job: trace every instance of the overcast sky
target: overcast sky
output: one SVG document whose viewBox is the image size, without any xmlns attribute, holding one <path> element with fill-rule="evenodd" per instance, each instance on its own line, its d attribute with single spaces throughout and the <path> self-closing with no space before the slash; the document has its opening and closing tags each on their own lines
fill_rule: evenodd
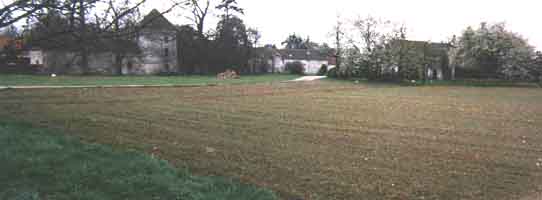
<svg viewBox="0 0 542 200">
<path fill-rule="evenodd" d="M 257 28 L 263 35 L 261 44 L 279 44 L 291 33 L 296 33 L 303 36 L 310 36 L 311 40 L 321 43 L 325 42 L 332 43 L 330 33 L 338 15 L 345 19 L 351 19 L 357 16 L 365 16 L 369 15 L 406 24 L 409 39 L 420 40 L 429 40 L 437 42 L 449 40 L 453 34 L 458 34 L 469 25 L 478 26 L 482 21 L 495 22 L 505 22 L 510 30 L 520 33 L 529 40 L 531 44 L 542 50 L 542 1 L 536 0 L 453 0 L 446 1 L 438 0 L 333 0 L 329 1 L 317 0 L 238 0 L 241 7 L 245 8 L 246 12 L 243 18 L 248 26 Z M 173 12 L 167 16 L 175 23 L 188 23 Z M 215 21 L 209 21 L 208 26 L 215 26 Z M 153 4 L 147 6 L 152 8 Z"/>
</svg>

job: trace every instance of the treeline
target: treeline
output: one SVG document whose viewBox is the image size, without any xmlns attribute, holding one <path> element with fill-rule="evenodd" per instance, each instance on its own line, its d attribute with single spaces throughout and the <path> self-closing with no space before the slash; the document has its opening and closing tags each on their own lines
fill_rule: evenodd
<svg viewBox="0 0 542 200">
<path fill-rule="evenodd" d="M 140 8 L 145 4 L 147 0 L 125 0 L 121 1 L 113 0 L 20 0 L 8 5 L 0 10 L 0 29 L 5 29 L 15 33 L 17 38 L 23 40 L 27 48 L 36 47 L 46 50 L 59 50 L 72 52 L 77 54 L 77 59 L 84 73 L 89 71 L 89 58 L 91 54 L 107 51 L 114 54 L 113 74 L 122 75 L 122 60 L 129 54 L 138 52 L 137 38 L 139 31 L 145 28 L 146 23 L 141 23 L 142 19 Z M 226 69 L 232 69 L 242 72 L 250 72 L 248 61 L 251 55 L 251 50 L 260 38 L 260 33 L 255 29 L 246 27 L 242 19 L 245 10 L 239 6 L 236 0 L 174 0 L 169 7 L 160 11 L 160 15 L 172 12 L 181 13 L 181 17 L 192 19 L 192 24 L 178 26 L 177 40 L 178 44 L 178 66 L 170 73 L 195 74 L 202 74 L 222 72 Z M 219 20 L 215 27 L 207 30 L 207 19 L 214 8 L 218 14 Z M 25 22 L 24 29 L 18 29 L 12 25 L 18 22 Z M 18 53 L 15 48 L 10 48 L 11 55 Z M 60 68 L 65 66 L 54 66 Z"/>
<path fill-rule="evenodd" d="M 179 27 L 178 41 L 179 52 L 178 56 L 179 62 L 179 72 L 185 74 L 215 74 L 230 69 L 234 70 L 241 73 L 253 73 L 252 69 L 249 65 L 249 60 L 252 55 L 252 49 L 258 42 L 261 36 L 258 30 L 246 27 L 241 17 L 245 11 L 237 5 L 235 0 L 225 0 L 215 8 L 223 11 L 220 19 L 215 28 L 205 32 L 204 28 L 206 16 L 211 2 L 207 0 L 204 7 L 197 1 L 193 1 L 193 19 L 195 26 L 186 25 Z"/>
<path fill-rule="evenodd" d="M 177 39 L 179 50 L 178 58 L 179 72 L 185 74 L 215 74 L 230 69 L 234 70 L 241 73 L 254 73 L 250 65 L 249 67 L 249 60 L 252 55 L 252 50 L 257 44 L 261 36 L 258 30 L 247 27 L 241 17 L 244 15 L 244 9 L 239 6 L 236 0 L 223 0 L 214 8 L 222 13 L 219 20 L 214 29 L 205 30 L 206 25 L 206 20 L 209 14 L 209 9 L 214 2 L 207 0 L 202 1 L 192 0 L 190 6 L 192 17 L 193 25 L 187 25 L 181 26 Z"/>
<path fill-rule="evenodd" d="M 135 43 L 135 36 L 138 29 L 137 25 L 140 15 L 139 8 L 144 4 L 146 0 L 126 0 L 122 1 L 108 0 L 43 0 L 39 1 L 21 0 L 8 5 L 0 13 L 0 28 L 11 26 L 18 22 L 24 22 L 23 29 L 18 32 L 17 39 L 23 41 L 26 50 L 35 46 L 45 50 L 72 52 L 77 55 L 83 74 L 89 72 L 90 55 L 96 52 L 109 51 L 113 53 L 118 66 L 111 66 L 120 74 L 120 63 L 124 55 L 131 51 L 137 51 Z M 173 9 L 181 3 L 175 3 L 169 10 Z M 58 68 L 69 66 L 54 66 Z"/>
<path fill-rule="evenodd" d="M 451 42 L 455 47 L 451 53 L 451 65 L 458 68 L 462 73 L 457 75 L 462 77 L 473 78 L 514 80 L 537 81 L 541 81 L 542 63 L 542 53 L 529 44 L 527 40 L 517 33 L 507 30 L 504 23 L 491 24 L 485 23 L 481 23 L 480 27 L 474 29 L 470 27 L 463 31 L 462 35 L 456 39 L 454 38 Z"/>
<path fill-rule="evenodd" d="M 357 18 L 351 23 L 344 23 L 343 20 L 338 20 L 334 28 L 336 46 L 337 68 L 330 71 L 329 76 L 340 78 L 362 78 L 372 80 L 397 81 L 397 82 L 436 79 L 493 79 L 519 81 L 541 81 L 542 71 L 542 53 L 538 52 L 522 36 L 507 29 L 504 23 L 491 24 L 483 23 L 477 28 L 467 27 L 459 37 L 453 36 L 450 41 L 435 43 L 427 41 L 412 41 L 407 38 L 407 26 L 368 16 L 364 18 Z"/>
</svg>

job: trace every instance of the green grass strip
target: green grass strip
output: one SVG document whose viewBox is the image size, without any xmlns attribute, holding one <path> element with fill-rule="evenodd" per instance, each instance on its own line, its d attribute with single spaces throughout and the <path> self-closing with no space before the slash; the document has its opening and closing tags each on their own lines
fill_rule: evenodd
<svg viewBox="0 0 542 200">
<path fill-rule="evenodd" d="M 223 178 L 213 177 L 203 177 L 191 175 L 187 170 L 180 170 L 173 167 L 165 161 L 156 159 L 137 152 L 121 152 L 107 146 L 83 143 L 74 138 L 62 136 L 50 130 L 37 129 L 27 125 L 0 121 L 0 199 L 10 200 L 15 199 L 27 200 L 48 199 L 63 200 L 80 199 L 138 199 L 151 200 L 155 199 L 212 200 L 219 199 L 252 200 L 256 199 L 267 200 L 272 200 L 277 198 L 271 191 L 254 187 Z"/>
<path fill-rule="evenodd" d="M 282 81 L 291 80 L 300 77 L 295 75 L 279 74 L 273 74 L 269 75 L 251 75 L 243 76 L 239 79 L 227 80 L 219 80 L 214 76 L 61 76 L 53 77 L 42 75 L 0 75 L 0 86 L 104 86 L 127 85 L 144 85 L 148 86 L 157 85 L 204 85 L 227 84 L 245 84 L 262 83 Z"/>
</svg>

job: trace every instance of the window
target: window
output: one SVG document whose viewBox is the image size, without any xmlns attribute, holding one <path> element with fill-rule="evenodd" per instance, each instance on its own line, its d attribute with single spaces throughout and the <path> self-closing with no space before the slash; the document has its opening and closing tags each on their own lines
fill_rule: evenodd
<svg viewBox="0 0 542 200">
<path fill-rule="evenodd" d="M 164 50 L 164 56 L 167 57 L 169 56 L 169 50 L 170 49 L 166 48 Z"/>
</svg>

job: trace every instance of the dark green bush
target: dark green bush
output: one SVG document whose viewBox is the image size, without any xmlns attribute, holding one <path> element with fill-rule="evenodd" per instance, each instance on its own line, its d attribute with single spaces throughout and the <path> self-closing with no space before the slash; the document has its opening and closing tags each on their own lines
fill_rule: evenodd
<svg viewBox="0 0 542 200">
<path fill-rule="evenodd" d="M 322 76 L 326 75 L 326 74 L 328 71 L 328 66 L 324 64 L 323 64 L 317 73 L 318 76 Z"/>
<path fill-rule="evenodd" d="M 331 78 L 338 78 L 337 67 L 330 69 L 327 71 L 327 76 Z"/>
<path fill-rule="evenodd" d="M 286 64 L 286 71 L 287 71 L 292 74 L 303 75 L 305 74 L 305 71 L 304 64 L 298 61 L 294 62 L 291 62 Z"/>
</svg>

